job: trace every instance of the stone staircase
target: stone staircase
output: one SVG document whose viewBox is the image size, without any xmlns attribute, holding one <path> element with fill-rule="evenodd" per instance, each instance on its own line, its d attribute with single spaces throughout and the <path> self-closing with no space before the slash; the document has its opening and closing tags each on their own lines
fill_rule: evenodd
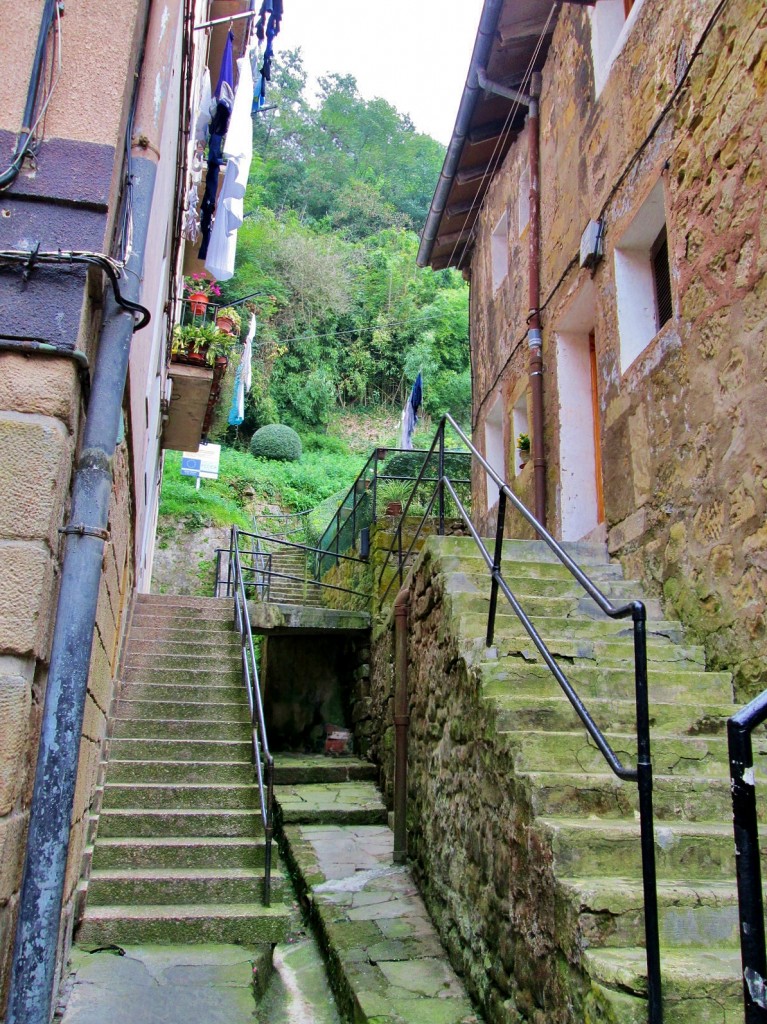
<svg viewBox="0 0 767 1024">
<path fill-rule="evenodd" d="M 231 603 L 217 599 L 141 596 L 137 599 L 128 640 L 120 696 L 115 706 L 99 816 L 93 819 L 90 874 L 80 896 L 86 907 L 76 938 L 80 943 L 238 943 L 248 945 L 279 942 L 286 936 L 289 922 L 285 880 L 274 848 L 270 908 L 263 905 L 264 844 L 258 790 L 254 781 L 249 714 L 241 676 L 239 635 L 233 630 Z"/>
<path fill-rule="evenodd" d="M 451 729 L 447 750 L 471 741 L 462 713 L 478 721 L 488 773 L 478 792 L 466 796 L 452 780 L 430 783 L 412 811 L 415 821 L 429 809 L 432 833 L 462 815 L 461 801 L 476 802 L 476 829 L 491 844 L 489 820 L 504 815 L 510 857 L 520 874 L 511 878 L 512 960 L 492 970 L 541 974 L 535 1004 L 544 1007 L 541 1020 L 620 1024 L 645 1024 L 647 1018 L 643 907 L 636 785 L 613 776 L 502 594 L 493 648 L 484 645 L 490 587 L 487 571 L 472 540 L 441 538 L 429 542 L 416 577 L 414 611 L 419 636 L 436 607 L 439 637 L 451 633 L 467 674 L 469 694 Z M 658 602 L 648 599 L 648 646 L 659 911 L 665 1024 L 734 1024 L 743 1020 L 734 851 L 725 727 L 734 709 L 730 675 L 705 670 L 703 649 L 686 642 L 679 622 L 664 620 Z M 634 766 L 636 757 L 632 622 L 611 620 L 603 615 L 542 543 L 509 540 L 504 547 L 504 576 L 623 763 Z M 569 552 L 615 603 L 642 597 L 640 584 L 623 579 L 620 566 L 608 560 L 601 546 L 567 545 Z M 449 870 L 431 884 L 431 913 L 450 887 L 448 880 L 476 870 L 457 839 Z M 434 716 L 430 681 L 438 670 L 431 664 L 411 707 L 411 718 Z M 479 916 L 471 927 L 479 934 L 494 928 Z M 490 875 L 487 888 L 503 893 L 503 885 Z M 560 1003 L 548 998 L 558 985 Z M 472 855 L 483 864 L 488 850 Z"/>
<path fill-rule="evenodd" d="M 308 582 L 313 579 L 310 566 L 307 565 L 307 554 L 303 551 L 295 548 L 285 547 L 275 549 L 271 555 L 271 565 L 272 573 L 281 575 L 272 575 L 269 584 L 269 601 L 272 603 L 318 607 L 324 606 L 323 589 Z"/>
</svg>

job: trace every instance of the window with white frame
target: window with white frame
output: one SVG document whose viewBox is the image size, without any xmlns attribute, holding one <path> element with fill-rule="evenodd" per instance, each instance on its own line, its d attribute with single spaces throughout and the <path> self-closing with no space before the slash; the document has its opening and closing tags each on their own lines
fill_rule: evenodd
<svg viewBox="0 0 767 1024">
<path fill-rule="evenodd" d="M 489 411 L 485 423 L 485 459 L 501 479 L 505 479 L 504 436 L 504 406 L 502 394 L 498 394 Z M 490 475 L 486 473 L 486 486 L 487 508 L 491 508 L 499 501 L 499 489 L 497 483 Z"/>
<path fill-rule="evenodd" d="M 673 303 L 668 244 L 666 230 L 663 182 L 661 179 L 644 202 L 628 228 L 621 237 L 615 248 L 615 277 L 621 365 L 623 373 L 641 353 L 673 314 Z"/>
<path fill-rule="evenodd" d="M 505 211 L 497 224 L 491 236 L 491 255 L 493 292 L 497 291 L 508 274 L 508 216 Z"/>
<path fill-rule="evenodd" d="M 592 58 L 593 64 L 596 96 L 599 96 L 605 84 L 612 66 L 623 47 L 644 0 L 597 0 L 590 13 L 591 23 Z"/>
</svg>

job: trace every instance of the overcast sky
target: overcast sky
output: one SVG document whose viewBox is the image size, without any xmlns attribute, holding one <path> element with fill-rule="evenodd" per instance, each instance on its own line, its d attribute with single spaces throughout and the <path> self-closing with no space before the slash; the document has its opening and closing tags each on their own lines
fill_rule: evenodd
<svg viewBox="0 0 767 1024">
<path fill-rule="evenodd" d="M 305 67 L 309 75 L 309 97 L 313 99 L 315 78 L 330 71 L 355 75 L 361 95 L 367 100 L 381 95 L 402 113 L 409 114 L 418 130 L 430 134 L 444 144 L 449 142 L 464 85 L 483 4 L 480 0 L 334 0 L 331 4 L 318 0 L 286 0 L 281 32 L 275 41 L 275 58 L 278 63 L 280 50 L 301 48 Z"/>
</svg>

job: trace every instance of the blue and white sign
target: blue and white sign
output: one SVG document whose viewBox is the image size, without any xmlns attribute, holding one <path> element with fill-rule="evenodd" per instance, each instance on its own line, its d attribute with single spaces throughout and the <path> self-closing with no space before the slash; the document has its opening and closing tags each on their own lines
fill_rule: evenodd
<svg viewBox="0 0 767 1024">
<path fill-rule="evenodd" d="M 216 444 L 201 444 L 196 453 L 182 452 L 181 475 L 206 479 L 217 479 L 219 474 L 219 467 L 221 446 Z"/>
</svg>

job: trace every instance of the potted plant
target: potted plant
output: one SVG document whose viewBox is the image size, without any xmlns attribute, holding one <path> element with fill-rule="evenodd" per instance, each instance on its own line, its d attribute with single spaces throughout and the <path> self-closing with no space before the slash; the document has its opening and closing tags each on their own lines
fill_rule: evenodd
<svg viewBox="0 0 767 1024">
<path fill-rule="evenodd" d="M 217 311 L 216 316 L 216 326 L 226 334 L 239 336 L 241 332 L 242 321 L 239 313 L 233 306 L 227 306 Z"/>
<path fill-rule="evenodd" d="M 173 359 L 199 365 L 214 366 L 219 358 L 228 358 L 238 339 L 221 331 L 210 322 L 200 324 L 176 325 L 173 331 L 171 352 Z"/>
<path fill-rule="evenodd" d="M 389 480 L 383 482 L 378 486 L 377 495 L 386 510 L 385 514 L 391 516 L 402 514 L 403 508 L 411 494 L 414 482 L 403 480 Z"/>
<path fill-rule="evenodd" d="M 203 316 L 211 296 L 219 297 L 221 293 L 220 289 L 215 282 L 202 273 L 196 273 L 184 277 L 184 292 L 193 316 Z"/>
<path fill-rule="evenodd" d="M 529 435 L 526 433 L 520 433 L 517 438 L 516 443 L 519 457 L 520 469 L 524 467 L 529 460 L 530 456 L 531 444 Z"/>
</svg>

